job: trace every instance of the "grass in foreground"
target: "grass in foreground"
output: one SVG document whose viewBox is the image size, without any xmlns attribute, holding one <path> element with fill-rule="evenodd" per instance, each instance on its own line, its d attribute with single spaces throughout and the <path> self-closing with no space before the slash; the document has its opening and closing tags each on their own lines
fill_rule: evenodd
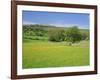
<svg viewBox="0 0 100 80">
<path fill-rule="evenodd" d="M 54 42 L 44 41 L 40 41 L 36 40 L 38 41 L 32 40 L 34 41 L 24 42 L 23 43 L 23 68 L 38 68 L 53 67 L 58 67 L 73 66 L 82 66 L 89 65 L 89 42 L 87 41 L 83 41 L 79 43 L 75 44 L 74 44 L 71 46 L 66 45 L 66 42 Z"/>
</svg>

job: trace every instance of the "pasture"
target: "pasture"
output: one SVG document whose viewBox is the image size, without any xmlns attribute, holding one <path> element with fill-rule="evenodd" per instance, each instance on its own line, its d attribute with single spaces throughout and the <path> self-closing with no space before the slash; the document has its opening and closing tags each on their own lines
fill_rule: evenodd
<svg viewBox="0 0 100 80">
<path fill-rule="evenodd" d="M 84 40 L 86 41 L 81 41 L 78 43 L 71 44 L 73 45 L 71 46 L 67 45 L 67 42 L 66 41 L 60 42 L 51 42 L 47 40 L 48 41 L 34 40 L 27 40 L 23 42 L 23 54 L 22 61 L 23 65 L 22 63 L 23 68 L 38 68 L 57 67 L 78 66 L 84 66 L 89 65 L 89 41 L 87 40 L 88 41 Z"/>
</svg>

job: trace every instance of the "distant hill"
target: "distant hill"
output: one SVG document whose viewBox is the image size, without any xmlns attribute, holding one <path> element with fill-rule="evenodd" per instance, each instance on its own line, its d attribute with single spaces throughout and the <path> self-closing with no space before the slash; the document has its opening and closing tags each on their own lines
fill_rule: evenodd
<svg viewBox="0 0 100 80">
<path fill-rule="evenodd" d="M 35 29 L 39 29 L 40 28 L 45 30 L 52 29 L 67 29 L 71 27 L 62 27 L 64 26 L 59 27 L 51 25 L 45 25 L 41 24 L 43 25 L 39 24 L 36 24 L 32 25 L 23 25 L 23 28 L 28 28 Z M 82 31 L 89 31 L 89 29 L 79 29 Z M 72 27 L 73 27 L 73 26 L 72 25 Z"/>
</svg>

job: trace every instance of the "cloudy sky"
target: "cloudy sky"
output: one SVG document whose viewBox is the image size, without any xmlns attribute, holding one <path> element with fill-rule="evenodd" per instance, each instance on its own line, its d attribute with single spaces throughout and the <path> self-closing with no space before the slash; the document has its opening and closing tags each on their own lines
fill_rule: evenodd
<svg viewBox="0 0 100 80">
<path fill-rule="evenodd" d="M 50 25 L 54 25 L 60 27 L 66 27 L 75 26 L 79 26 L 79 28 L 88 29 L 89 29 L 89 14 L 77 13 L 69 13 L 55 12 L 50 12 L 36 11 L 23 11 L 22 15 L 22 19 L 23 25 L 28 24 L 37 24 Z"/>
</svg>

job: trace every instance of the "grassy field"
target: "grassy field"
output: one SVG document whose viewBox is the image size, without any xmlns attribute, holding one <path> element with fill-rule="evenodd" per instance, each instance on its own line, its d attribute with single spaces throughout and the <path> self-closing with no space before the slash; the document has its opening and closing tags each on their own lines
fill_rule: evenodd
<svg viewBox="0 0 100 80">
<path fill-rule="evenodd" d="M 38 68 L 53 67 L 58 67 L 73 66 L 82 66 L 89 65 L 89 41 L 82 41 L 79 43 L 73 44 L 72 46 L 68 46 L 67 43 L 68 42 L 55 42 L 43 41 L 37 40 L 33 40 L 31 41 L 27 41 L 23 42 L 23 68 Z"/>
</svg>

